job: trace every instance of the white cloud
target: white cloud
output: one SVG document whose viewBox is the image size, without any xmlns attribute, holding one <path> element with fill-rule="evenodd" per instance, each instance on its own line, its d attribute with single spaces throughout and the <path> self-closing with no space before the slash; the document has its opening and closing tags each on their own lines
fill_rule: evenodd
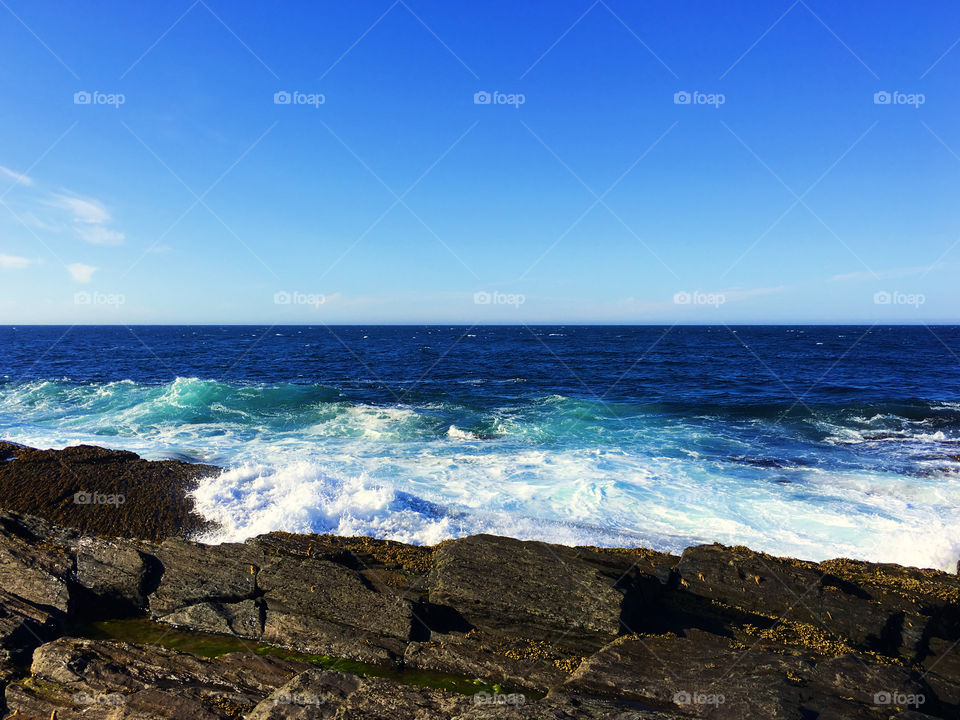
<svg viewBox="0 0 960 720">
<path fill-rule="evenodd" d="M 17 256 L 13 256 L 4 254 L 0 254 L 0 269 L 8 270 L 13 269 L 23 269 L 29 266 L 32 262 L 27 258 Z"/>
<path fill-rule="evenodd" d="M 106 224 L 112 220 L 110 213 L 100 202 L 94 199 L 86 199 L 59 194 L 53 194 L 50 204 L 71 213 L 74 222 L 86 224 Z"/>
<path fill-rule="evenodd" d="M 95 245 L 114 246 L 123 244 L 126 239 L 125 233 L 113 228 L 113 216 L 106 206 L 97 199 L 79 195 L 68 190 L 52 192 L 38 187 L 24 195 L 25 200 L 34 206 L 22 213 L 23 221 L 30 226 L 56 233 L 72 233 L 85 242 Z M 35 182 L 30 178 L 0 165 L 0 177 L 6 176 L 15 180 L 17 184 L 32 186 Z"/>
<path fill-rule="evenodd" d="M 88 243 L 98 245 L 121 245 L 125 240 L 125 234 L 109 227 L 113 219 L 109 210 L 99 200 L 60 193 L 56 193 L 51 195 L 46 204 L 69 214 L 69 220 L 73 225 L 72 229 L 78 237 Z"/>
<path fill-rule="evenodd" d="M 67 269 L 74 280 L 79 283 L 88 283 L 91 281 L 93 274 L 97 269 L 96 267 L 80 263 L 74 263 L 67 266 Z"/>
<path fill-rule="evenodd" d="M 76 231 L 80 238 L 91 244 L 100 245 L 119 245 L 123 243 L 125 239 L 124 233 L 99 225 L 90 225 L 76 228 Z"/>
<path fill-rule="evenodd" d="M 29 177 L 23 174 L 14 171 L 0 165 L 0 174 L 14 180 L 16 183 L 28 186 L 33 185 L 33 180 Z"/>
</svg>

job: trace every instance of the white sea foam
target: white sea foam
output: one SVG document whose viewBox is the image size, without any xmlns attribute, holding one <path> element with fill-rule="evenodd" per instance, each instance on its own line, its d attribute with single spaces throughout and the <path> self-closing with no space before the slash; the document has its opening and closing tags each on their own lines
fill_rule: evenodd
<svg viewBox="0 0 960 720">
<path fill-rule="evenodd" d="M 203 480 L 195 493 L 198 511 L 221 526 L 207 541 L 239 540 L 273 530 L 371 535 L 430 545 L 446 538 L 484 532 L 570 544 L 639 545 L 675 551 L 691 544 L 717 541 L 816 560 L 840 556 L 953 569 L 960 552 L 960 465 L 952 456 L 952 434 L 929 423 L 879 413 L 844 424 L 823 422 L 815 426 L 833 447 L 841 462 L 756 466 L 730 458 L 763 455 L 756 439 L 771 430 L 760 419 L 746 424 L 757 432 L 737 434 L 715 414 L 675 421 L 647 421 L 628 408 L 606 425 L 597 405 L 556 395 L 481 413 L 434 403 L 417 406 L 378 406 L 346 401 L 329 389 L 232 387 L 211 381 L 180 379 L 163 387 L 121 383 L 82 385 L 53 381 L 29 382 L 0 393 L 0 437 L 39 447 L 61 447 L 79 442 L 132 450 L 150 458 L 179 456 L 225 466 L 226 472 Z M 872 451 L 911 470 L 850 466 L 851 460 L 868 458 Z"/>
</svg>

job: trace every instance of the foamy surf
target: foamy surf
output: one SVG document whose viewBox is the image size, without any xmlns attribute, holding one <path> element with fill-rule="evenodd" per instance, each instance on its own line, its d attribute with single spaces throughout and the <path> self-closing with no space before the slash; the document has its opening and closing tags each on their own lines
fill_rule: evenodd
<svg viewBox="0 0 960 720">
<path fill-rule="evenodd" d="M 451 383 L 463 391 L 393 397 L 364 380 L 352 388 L 298 383 L 253 384 L 186 378 L 160 383 L 41 380 L 0 384 L 0 437 L 29 445 L 54 448 L 82 442 L 135 451 L 149 458 L 174 457 L 221 465 L 225 472 L 203 480 L 194 494 L 198 510 L 220 528 L 203 539 L 209 542 L 235 541 L 273 530 L 374 536 L 421 544 L 482 532 L 568 544 L 639 545 L 676 552 L 689 545 L 716 541 L 814 560 L 840 556 L 953 570 L 960 550 L 960 466 L 957 455 L 959 410 L 950 403 L 877 404 L 856 408 L 836 406 L 785 416 L 780 405 L 641 404 L 620 399 L 604 401 L 529 388 L 512 374 L 504 381 Z"/>
</svg>

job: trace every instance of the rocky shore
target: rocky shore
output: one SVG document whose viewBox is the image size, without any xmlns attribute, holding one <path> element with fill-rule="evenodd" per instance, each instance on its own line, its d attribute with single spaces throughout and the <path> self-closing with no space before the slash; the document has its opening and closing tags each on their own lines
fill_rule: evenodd
<svg viewBox="0 0 960 720">
<path fill-rule="evenodd" d="M 6 444 L 0 505 L 26 509 L 10 477 L 41 477 L 20 462 L 69 463 L 71 450 L 87 460 L 91 474 L 68 480 L 66 470 L 53 477 L 58 489 L 31 495 L 54 498 L 50 507 L 30 506 L 33 515 L 0 510 L 0 680 L 5 700 L 0 717 L 169 719 L 454 718 L 605 718 L 631 720 L 682 718 L 956 718 L 960 708 L 960 577 L 936 571 L 842 560 L 815 563 L 765 555 L 743 547 L 697 546 L 677 556 L 641 549 L 570 547 L 481 535 L 420 547 L 373 539 L 272 533 L 238 543 L 210 546 L 189 540 L 198 524 L 176 527 L 168 518 L 193 513 L 186 496 L 166 517 L 160 507 L 153 526 L 136 525 L 145 505 L 124 520 L 92 518 L 93 511 L 123 513 L 128 504 L 64 506 L 65 492 L 125 492 L 140 470 L 186 488 L 195 470 L 141 460 L 134 455 L 75 448 L 46 454 Z M 110 487 L 86 485 L 96 476 L 114 483 Z"/>
</svg>

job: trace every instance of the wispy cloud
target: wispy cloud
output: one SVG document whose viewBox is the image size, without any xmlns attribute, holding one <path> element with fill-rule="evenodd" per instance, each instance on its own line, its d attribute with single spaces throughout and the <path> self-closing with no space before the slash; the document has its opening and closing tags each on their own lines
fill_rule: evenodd
<svg viewBox="0 0 960 720">
<path fill-rule="evenodd" d="M 79 197 L 60 194 L 53 194 L 49 201 L 50 205 L 70 213 L 74 222 L 85 224 L 106 224 L 112 220 L 112 216 L 102 203 L 94 199 L 86 199 Z"/>
<path fill-rule="evenodd" d="M 18 173 L 6 167 L 0 166 L 0 175 L 13 180 L 18 184 L 29 186 L 33 185 L 33 180 L 25 174 Z"/>
<path fill-rule="evenodd" d="M 838 282 L 854 282 L 876 280 L 884 280 L 895 279 L 908 276 L 928 273 L 943 267 L 943 263 L 937 263 L 933 265 L 894 268 L 872 272 L 870 271 L 862 271 L 835 275 L 830 278 L 831 281 Z"/>
<path fill-rule="evenodd" d="M 0 269 L 7 270 L 25 269 L 31 264 L 31 260 L 25 257 L 15 256 L 4 254 L 0 254 Z"/>
<path fill-rule="evenodd" d="M 114 246 L 123 244 L 126 238 L 125 234 L 114 227 L 114 219 L 109 209 L 99 200 L 66 190 L 50 191 L 36 186 L 33 179 L 4 167 L 0 166 L 0 175 L 14 179 L 16 185 L 33 187 L 21 197 L 28 208 L 18 213 L 25 224 L 50 232 L 69 233 L 89 244 Z"/>
<path fill-rule="evenodd" d="M 785 291 L 789 288 L 783 284 L 779 286 L 765 287 L 749 289 L 735 288 L 724 290 L 722 293 L 727 301 L 733 302 L 748 299 L 753 297 L 764 296 L 780 293 Z"/>
<path fill-rule="evenodd" d="M 93 225 L 84 227 L 77 227 L 76 231 L 80 238 L 91 244 L 100 245 L 119 245 L 123 243 L 125 239 L 124 233 L 112 229 L 101 225 Z"/>
<path fill-rule="evenodd" d="M 81 263 L 74 263 L 67 266 L 67 269 L 75 282 L 82 283 L 89 283 L 92 279 L 93 274 L 97 269 L 96 267 Z"/>
</svg>

